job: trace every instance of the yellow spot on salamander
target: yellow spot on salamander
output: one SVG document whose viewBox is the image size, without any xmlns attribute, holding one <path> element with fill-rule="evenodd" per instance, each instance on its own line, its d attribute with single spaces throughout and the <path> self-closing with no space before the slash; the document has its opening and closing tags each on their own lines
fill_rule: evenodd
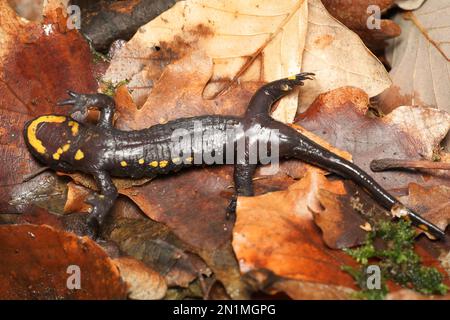
<svg viewBox="0 0 450 320">
<path fill-rule="evenodd" d="M 159 162 L 159 167 L 163 168 L 167 166 L 168 162 L 169 161 L 164 160 Z"/>
<path fill-rule="evenodd" d="M 79 124 L 77 122 L 73 121 L 69 121 L 68 126 L 71 127 L 71 131 L 73 136 L 76 136 L 78 134 L 79 128 Z"/>
<path fill-rule="evenodd" d="M 178 157 L 176 157 L 172 159 L 172 162 L 176 164 L 180 163 L 180 160 L 182 160 Z"/>
<path fill-rule="evenodd" d="M 74 155 L 75 160 L 80 160 L 84 158 L 84 153 L 79 149 L 78 151 L 77 149 L 75 156 Z"/>
<path fill-rule="evenodd" d="M 144 159 L 139 159 L 138 162 L 140 164 L 144 164 L 145 160 L 144 162 Z"/>
<path fill-rule="evenodd" d="M 43 146 L 42 141 L 37 138 L 36 134 L 37 128 L 40 123 L 61 123 L 65 121 L 66 121 L 66 117 L 62 116 L 49 115 L 45 116 L 42 116 L 37 118 L 30 123 L 27 129 L 27 139 L 29 144 L 39 153 L 43 154 L 46 152 L 46 148 Z"/>
<path fill-rule="evenodd" d="M 188 157 L 185 159 L 185 163 L 192 163 L 193 159 L 193 157 Z"/>
<path fill-rule="evenodd" d="M 158 166 L 158 162 L 157 161 L 153 161 L 148 164 L 153 167 L 157 167 Z"/>
<path fill-rule="evenodd" d="M 421 225 L 420 223 L 419 228 L 425 231 L 428 231 L 428 227 L 426 225 L 422 224 Z"/>
<path fill-rule="evenodd" d="M 58 160 L 60 159 L 60 156 L 70 148 L 70 144 L 65 144 L 62 148 L 58 148 L 56 152 L 52 155 L 53 159 Z"/>
<path fill-rule="evenodd" d="M 288 79 L 289 80 L 295 80 L 296 79 L 296 75 L 291 75 L 293 76 L 289 76 Z"/>
<path fill-rule="evenodd" d="M 70 144 L 66 143 L 68 144 L 63 145 L 62 149 L 64 153 L 65 152 L 68 151 L 70 147 Z"/>
<path fill-rule="evenodd" d="M 122 167 L 126 167 L 127 166 L 127 162 L 125 161 L 121 161 L 120 164 Z"/>
</svg>

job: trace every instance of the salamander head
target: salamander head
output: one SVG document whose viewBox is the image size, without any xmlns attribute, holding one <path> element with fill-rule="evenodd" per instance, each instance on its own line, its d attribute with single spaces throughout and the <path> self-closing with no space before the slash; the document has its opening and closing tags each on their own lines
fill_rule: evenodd
<svg viewBox="0 0 450 320">
<path fill-rule="evenodd" d="M 68 117 L 57 115 L 44 115 L 29 121 L 24 128 L 24 138 L 29 150 L 39 161 L 53 169 L 65 171 L 72 171 L 71 159 L 75 156 L 76 151 L 73 145 L 78 138 L 80 127 L 79 123 Z"/>
</svg>

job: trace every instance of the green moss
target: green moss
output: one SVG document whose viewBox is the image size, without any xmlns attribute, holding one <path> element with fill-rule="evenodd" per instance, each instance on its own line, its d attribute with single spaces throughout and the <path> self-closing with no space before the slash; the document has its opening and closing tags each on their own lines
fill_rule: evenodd
<svg viewBox="0 0 450 320">
<path fill-rule="evenodd" d="M 129 80 L 125 79 L 127 80 L 123 80 L 115 84 L 110 81 L 98 80 L 101 82 L 102 86 L 102 93 L 107 95 L 110 96 L 114 96 L 117 89 L 117 88 L 121 86 L 129 83 Z"/>
<path fill-rule="evenodd" d="M 362 246 L 352 249 L 343 249 L 361 265 L 357 269 L 346 266 L 342 268 L 353 277 L 361 290 L 358 294 L 360 298 L 373 299 L 382 299 L 388 292 L 386 286 L 385 281 L 389 279 L 400 285 L 417 291 L 423 294 L 445 294 L 449 288 L 442 283 L 443 277 L 436 268 L 423 266 L 420 258 L 414 249 L 415 230 L 408 221 L 401 220 L 397 222 L 387 221 L 379 221 L 375 223 L 365 242 Z M 367 279 L 366 270 L 368 265 L 374 264 L 378 265 L 381 271 L 382 281 L 381 289 L 377 290 L 370 290 L 366 287 Z"/>
<path fill-rule="evenodd" d="M 87 40 L 92 55 L 93 63 L 96 64 L 102 62 L 110 62 L 110 59 L 105 55 L 97 51 L 93 46 L 91 41 Z"/>
</svg>

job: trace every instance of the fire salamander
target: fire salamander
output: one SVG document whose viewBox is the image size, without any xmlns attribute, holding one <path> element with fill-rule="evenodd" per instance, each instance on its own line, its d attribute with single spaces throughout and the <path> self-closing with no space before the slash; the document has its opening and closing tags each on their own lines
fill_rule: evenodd
<svg viewBox="0 0 450 320">
<path fill-rule="evenodd" d="M 237 196 L 253 196 L 252 178 L 256 167 L 264 162 L 261 155 L 254 156 L 250 150 L 259 143 L 268 144 L 271 152 L 276 149 L 272 138 L 276 138 L 279 159 L 293 158 L 307 162 L 352 180 L 363 188 L 381 205 L 388 210 L 400 207 L 403 216 L 419 228 L 438 238 L 443 238 L 446 234 L 437 227 L 401 204 L 364 171 L 354 164 L 322 147 L 290 127 L 271 118 L 269 113 L 273 104 L 308 79 L 311 80 L 312 73 L 300 73 L 295 76 L 275 81 L 262 86 L 253 96 L 243 117 L 210 115 L 179 119 L 140 130 L 132 131 L 121 131 L 112 126 L 115 104 L 111 97 L 101 94 L 80 94 L 69 91 L 70 98 L 57 105 L 72 105 L 72 112 L 79 111 L 85 113 L 88 108 L 97 108 L 100 112 L 99 122 L 95 125 L 76 121 L 71 117 L 59 115 L 44 115 L 30 121 L 25 125 L 24 132 L 25 141 L 30 151 L 38 160 L 52 169 L 69 173 L 77 171 L 92 175 L 98 186 L 99 192 L 85 201 L 93 207 L 87 222 L 92 231 L 91 235 L 95 236 L 119 194 L 110 177 L 125 177 L 134 178 L 153 177 L 197 165 L 224 164 L 227 156 L 233 154 L 235 193 L 228 209 L 229 213 L 235 211 Z M 181 136 L 190 141 L 181 152 L 174 152 L 173 137 L 175 132 L 185 132 Z M 242 156 L 238 155 L 239 144 L 243 145 Z M 216 161 L 205 161 L 213 156 Z M 227 132 L 241 132 L 231 135 Z"/>
</svg>

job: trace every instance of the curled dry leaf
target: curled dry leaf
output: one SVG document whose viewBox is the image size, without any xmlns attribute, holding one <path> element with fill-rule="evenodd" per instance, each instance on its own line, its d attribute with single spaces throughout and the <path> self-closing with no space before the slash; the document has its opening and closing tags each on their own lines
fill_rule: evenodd
<svg viewBox="0 0 450 320">
<path fill-rule="evenodd" d="M 141 262 L 135 259 L 127 257 L 121 257 L 113 260 L 113 263 L 119 268 L 122 279 L 128 284 L 128 297 L 132 299 L 143 300 L 157 300 L 161 299 L 165 296 L 167 289 L 167 285 L 164 278 L 157 272 L 151 269 Z"/>
<path fill-rule="evenodd" d="M 0 284 L 2 288 L 0 295 L 1 299 L 125 299 L 127 290 L 126 286 L 122 281 L 119 271 L 115 265 L 101 248 L 93 241 L 85 237 L 81 238 L 67 232 L 59 231 L 47 226 L 25 225 L 5 225 L 0 227 L 0 258 L 2 262 L 0 266 Z M 76 283 L 75 277 L 69 278 L 78 270 L 81 274 L 81 289 L 68 289 L 68 284 Z"/>
<path fill-rule="evenodd" d="M 450 0 L 442 1 L 426 1 L 418 10 L 397 14 L 394 20 L 402 27 L 402 34 L 397 38 L 391 40 L 387 50 L 386 55 L 392 67 L 390 74 L 394 84 L 380 96 L 380 107 L 387 112 L 401 105 L 419 105 L 438 108 L 450 112 L 450 27 L 448 23 L 448 17 L 450 13 Z"/>
<path fill-rule="evenodd" d="M 90 207 L 85 201 L 93 192 L 89 189 L 84 187 L 73 182 L 69 182 L 67 185 L 67 200 L 64 207 L 64 213 L 81 212 L 89 212 Z"/>
<path fill-rule="evenodd" d="M 179 2 L 173 7 L 140 29 L 121 51 L 115 56 L 104 78 L 116 82 L 126 79 L 131 79 L 129 86 L 133 91 L 133 97 L 139 106 L 144 104 L 154 83 L 160 76 L 166 66 L 175 60 L 190 55 L 192 51 L 203 50 L 212 61 L 214 67 L 202 90 L 203 97 L 214 98 L 217 94 L 229 89 L 237 82 L 268 82 L 295 73 L 301 69 L 318 73 L 317 81 L 302 93 L 301 105 L 306 108 L 319 93 L 325 90 L 345 85 L 359 85 L 372 96 L 378 94 L 390 85 L 390 81 L 384 68 L 364 46 L 358 37 L 333 19 L 318 0 L 301 1 L 285 0 L 274 2 L 266 2 L 259 0 L 245 1 L 213 1 L 191 0 Z M 286 122 L 292 122 L 298 107 L 298 91 L 283 99 L 273 114 L 274 118 Z M 246 46 L 240 45 L 245 40 Z"/>
<path fill-rule="evenodd" d="M 331 91 L 320 95 L 306 112 L 299 116 L 297 123 L 321 137 L 336 147 L 351 153 L 356 164 L 369 173 L 383 186 L 388 189 L 404 188 L 411 182 L 427 185 L 449 184 L 449 173 L 440 171 L 426 173 L 402 171 L 371 172 L 370 163 L 373 159 L 384 158 L 415 159 L 432 159 L 434 150 L 438 149 L 439 144 L 446 135 L 450 128 L 450 114 L 436 109 L 403 106 L 396 109 L 386 116 L 381 118 L 372 118 L 366 115 L 368 108 L 366 93 L 356 88 L 347 87 Z"/>
<path fill-rule="evenodd" d="M 372 49 L 383 49 L 386 45 L 386 40 L 400 35 L 401 31 L 400 27 L 394 21 L 387 19 L 381 19 L 377 21 L 373 21 L 374 14 L 380 14 L 393 6 L 394 0 L 360 0 L 352 1 L 330 0 L 322 0 L 323 4 L 334 17 L 358 34 L 367 46 Z M 379 23 L 379 27 L 375 27 L 374 23 Z M 368 27 L 373 25 L 373 27 Z"/>
<path fill-rule="evenodd" d="M 341 270 L 342 265 L 353 263 L 351 258 L 342 252 L 330 249 L 323 242 L 319 231 L 314 223 L 312 211 L 321 211 L 321 205 L 317 198 L 318 189 L 332 190 L 338 194 L 343 194 L 345 191 L 342 183 L 338 181 L 329 182 L 319 170 L 309 170 L 305 177 L 285 190 L 252 197 L 238 197 L 237 218 L 233 232 L 233 247 L 240 266 L 241 272 L 248 272 L 257 269 L 267 269 L 278 275 L 298 280 L 349 287 L 353 287 L 353 282 L 350 276 Z"/>
<path fill-rule="evenodd" d="M 201 259 L 197 256 L 189 252 L 189 248 L 181 241 L 163 224 L 147 219 L 132 219 L 120 218 L 114 220 L 114 223 L 109 227 L 108 238 L 117 243 L 122 251 L 144 262 L 150 267 L 164 276 L 169 286 L 188 287 L 190 283 L 202 274 L 207 276 L 211 273 Z"/>
</svg>

